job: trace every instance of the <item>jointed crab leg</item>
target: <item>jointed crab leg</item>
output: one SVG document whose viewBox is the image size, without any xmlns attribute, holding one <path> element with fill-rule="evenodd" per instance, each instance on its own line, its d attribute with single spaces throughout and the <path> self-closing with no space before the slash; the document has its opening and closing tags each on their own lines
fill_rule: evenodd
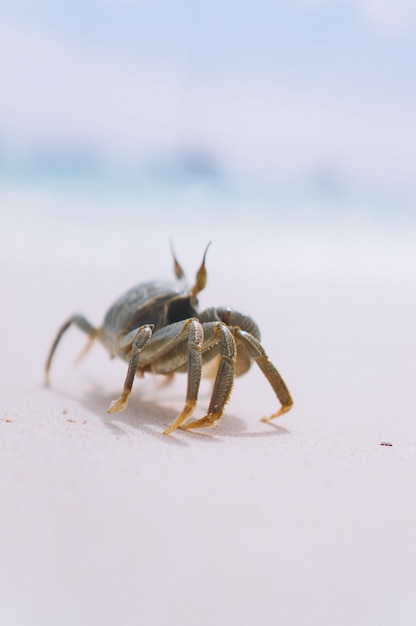
<svg viewBox="0 0 416 626">
<path fill-rule="evenodd" d="M 68 319 L 60 328 L 50 350 L 45 366 L 45 384 L 49 385 L 49 372 L 53 357 L 57 347 L 63 335 L 69 328 L 73 324 L 89 336 L 90 340 L 92 341 L 99 335 L 99 330 L 90 323 L 83 315 L 75 314 Z"/>
<path fill-rule="evenodd" d="M 186 401 L 184 408 L 179 415 L 162 434 L 168 435 L 178 428 L 191 414 L 196 404 L 200 383 L 202 371 L 202 358 L 203 330 L 201 324 L 196 320 L 192 320 L 189 326 L 188 347 L 188 375 Z"/>
<path fill-rule="evenodd" d="M 119 345 L 124 348 L 128 348 L 131 343 L 131 352 L 128 369 L 122 393 L 119 399 L 113 402 L 108 409 L 110 413 L 123 411 L 126 407 L 128 400 L 137 371 L 150 365 L 155 373 L 169 374 L 186 364 L 186 355 L 178 348 L 187 338 L 187 356 L 188 386 L 185 406 L 181 413 L 166 430 L 164 434 L 169 434 L 189 417 L 196 403 L 201 378 L 202 364 L 201 352 L 203 341 L 203 330 L 199 321 L 193 317 L 185 321 L 175 323 L 152 334 L 152 325 L 145 325 L 138 329 L 135 335 L 131 332 L 119 341 Z"/>
<path fill-rule="evenodd" d="M 210 426 L 221 417 L 226 403 L 230 396 L 234 379 L 234 367 L 236 360 L 236 345 L 232 334 L 228 327 L 223 323 L 218 323 L 214 331 L 220 335 L 220 363 L 216 377 L 207 415 L 197 420 L 191 421 L 180 427 L 183 429 L 201 428 Z"/>
<path fill-rule="evenodd" d="M 137 330 L 137 333 L 132 345 L 132 350 L 127 373 L 122 393 L 119 399 L 112 402 L 107 410 L 108 413 L 121 412 L 126 408 L 129 396 L 131 392 L 138 365 L 139 355 L 149 341 L 152 336 L 152 325 L 144 325 Z"/>
<path fill-rule="evenodd" d="M 234 332 L 237 342 L 243 344 L 262 371 L 269 382 L 282 406 L 279 411 L 267 418 L 263 418 L 262 421 L 267 422 L 287 412 L 293 406 L 293 400 L 284 381 L 276 368 L 270 360 L 261 344 L 251 334 L 240 329 L 236 328 Z"/>
</svg>

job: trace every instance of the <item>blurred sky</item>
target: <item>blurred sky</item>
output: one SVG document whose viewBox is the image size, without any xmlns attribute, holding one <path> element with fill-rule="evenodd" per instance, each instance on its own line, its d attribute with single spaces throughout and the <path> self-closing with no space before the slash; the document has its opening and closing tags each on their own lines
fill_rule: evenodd
<svg viewBox="0 0 416 626">
<path fill-rule="evenodd" d="M 330 190 L 385 195 L 399 201 L 411 198 L 416 190 L 416 4 L 411 0 L 279 0 L 72 0 L 3 0 L 0 6 L 0 168 L 3 173 L 40 168 L 78 168 L 89 172 L 140 171 L 166 171 L 179 167 L 210 175 L 284 185 L 316 185 Z"/>
</svg>

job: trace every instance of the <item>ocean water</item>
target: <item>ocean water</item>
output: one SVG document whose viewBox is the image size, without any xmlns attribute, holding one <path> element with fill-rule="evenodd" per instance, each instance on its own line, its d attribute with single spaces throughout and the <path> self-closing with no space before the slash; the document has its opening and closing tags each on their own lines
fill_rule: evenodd
<svg viewBox="0 0 416 626">
<path fill-rule="evenodd" d="M 74 175 L 67 176 L 3 176 L 0 182 L 0 228 L 2 236 L 0 263 L 3 270 L 18 268 L 85 270 L 137 274 L 138 280 L 167 276 L 171 266 L 170 241 L 174 245 L 177 255 L 187 267 L 196 268 L 207 243 L 212 242 L 208 261 L 220 271 L 227 271 L 241 279 L 254 280 L 260 272 L 292 278 L 367 281 L 414 285 L 416 280 L 416 218 L 412 204 L 404 198 L 396 200 L 342 193 L 332 190 L 281 188 L 268 184 L 225 181 L 214 176 L 127 176 L 109 177 Z"/>
</svg>

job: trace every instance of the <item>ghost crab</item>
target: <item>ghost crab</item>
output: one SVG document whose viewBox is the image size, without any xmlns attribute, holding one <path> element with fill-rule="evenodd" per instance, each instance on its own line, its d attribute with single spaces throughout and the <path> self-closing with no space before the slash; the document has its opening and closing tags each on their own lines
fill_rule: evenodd
<svg viewBox="0 0 416 626">
<path fill-rule="evenodd" d="M 111 403 L 108 409 L 109 413 L 120 412 L 126 408 L 136 374 L 141 377 L 146 372 L 170 376 L 177 372 L 187 373 L 187 385 L 186 400 L 183 410 L 164 431 L 165 436 L 178 428 L 191 429 L 210 426 L 220 419 L 231 394 L 234 378 L 247 372 L 253 359 L 267 379 L 281 404 L 281 409 L 262 421 L 269 421 L 288 411 L 294 403 L 286 385 L 279 373 L 268 357 L 260 342 L 260 332 L 258 326 L 248 315 L 227 307 L 215 307 L 199 312 L 197 296 L 205 287 L 207 279 L 205 261 L 208 245 L 196 275 L 195 283 L 189 290 L 183 270 L 172 251 L 176 282 L 151 281 L 137 285 L 121 296 L 108 310 L 101 327 L 94 327 L 83 315 L 75 314 L 68 319 L 59 330 L 50 350 L 45 367 L 46 384 L 49 384 L 49 371 L 54 354 L 63 335 L 72 324 L 89 336 L 88 348 L 94 340 L 100 340 L 112 358 L 117 356 L 128 362 L 128 369 L 122 392 L 119 398 Z M 202 418 L 188 421 L 196 405 L 203 366 L 213 359 L 219 360 L 207 415 Z"/>
</svg>

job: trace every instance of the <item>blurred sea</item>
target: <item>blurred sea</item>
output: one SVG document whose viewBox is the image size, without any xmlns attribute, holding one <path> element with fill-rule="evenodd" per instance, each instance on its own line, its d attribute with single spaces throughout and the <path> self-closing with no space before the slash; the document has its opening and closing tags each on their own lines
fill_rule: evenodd
<svg viewBox="0 0 416 626">
<path fill-rule="evenodd" d="M 2 235 L 0 262 L 3 269 L 24 268 L 108 271 L 122 272 L 132 266 L 133 258 L 147 266 L 139 271 L 145 280 L 161 273 L 170 261 L 169 240 L 173 241 L 179 257 L 195 266 L 207 242 L 214 244 L 210 254 L 218 263 L 230 266 L 237 262 L 246 277 L 254 276 L 261 268 L 275 266 L 287 275 L 331 279 L 346 278 L 358 281 L 395 282 L 414 285 L 416 278 L 416 218 L 411 202 L 397 195 L 397 204 L 390 198 L 348 193 L 329 184 L 278 185 L 228 180 L 204 162 L 178 169 L 161 169 L 134 175 L 130 173 L 108 175 L 83 171 L 47 172 L 3 172 L 0 182 L 0 227 Z"/>
<path fill-rule="evenodd" d="M 161 275 L 170 261 L 169 240 L 173 239 L 179 257 L 194 267 L 208 241 L 214 242 L 209 257 L 211 265 L 247 277 L 260 271 L 308 279 L 415 282 L 415 84 L 414 75 L 415 25 L 413 5 L 407 1 L 335 3 L 329 2 L 192 3 L 188 2 L 33 2 L 4 2 L 0 8 L 0 81 L 3 87 L 0 104 L 0 267 L 126 272 L 127 267 L 140 279 Z"/>
</svg>

